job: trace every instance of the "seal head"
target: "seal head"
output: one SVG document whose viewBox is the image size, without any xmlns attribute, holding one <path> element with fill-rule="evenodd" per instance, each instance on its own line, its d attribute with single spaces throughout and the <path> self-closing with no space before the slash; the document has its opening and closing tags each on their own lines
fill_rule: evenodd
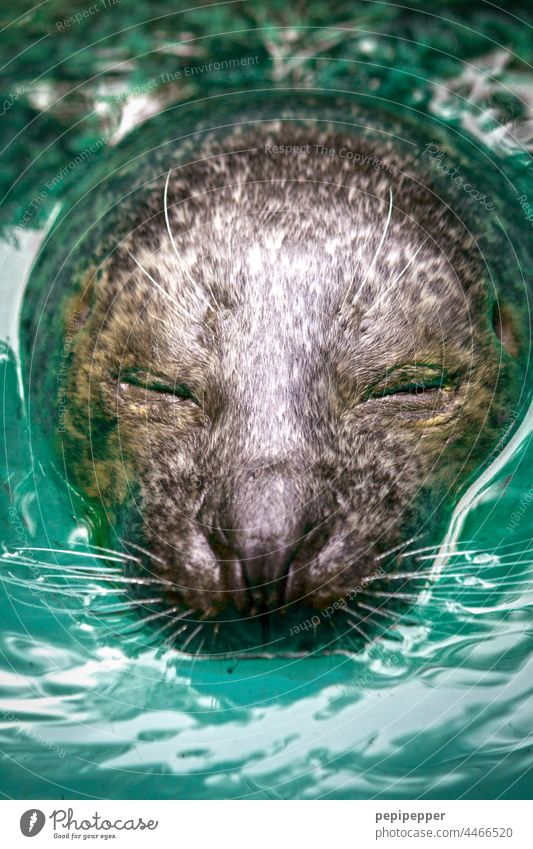
<svg viewBox="0 0 533 849">
<path fill-rule="evenodd" d="M 118 537 L 142 544 L 151 571 L 169 580 L 184 606 L 211 618 L 258 615 L 302 602 L 318 609 L 347 593 L 415 535 L 439 533 L 466 482 L 496 440 L 519 380 L 516 330 L 511 319 L 495 308 L 482 253 L 466 222 L 420 173 L 419 164 L 392 146 L 295 125 L 268 123 L 252 131 L 236 130 L 222 139 L 208 138 L 192 161 L 166 169 L 145 194 L 111 252 L 92 262 L 79 293 L 79 328 L 73 340 L 62 438 L 76 486 L 103 505 Z"/>
</svg>

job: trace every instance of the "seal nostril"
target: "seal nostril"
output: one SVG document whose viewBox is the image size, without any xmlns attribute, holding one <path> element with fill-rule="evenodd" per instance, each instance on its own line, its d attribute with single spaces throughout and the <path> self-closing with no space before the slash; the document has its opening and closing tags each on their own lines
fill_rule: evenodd
<svg viewBox="0 0 533 849">
<path fill-rule="evenodd" d="M 250 598 L 252 607 L 252 612 L 265 613 L 281 607 L 284 603 L 285 589 L 292 557 L 286 558 L 282 556 L 278 557 L 277 552 L 263 557 L 256 557 L 251 560 L 241 557 L 240 561 L 242 577 Z"/>
<path fill-rule="evenodd" d="M 272 542 L 267 546 L 264 540 L 249 540 L 245 550 L 241 547 L 237 552 L 240 560 L 242 577 L 248 591 L 254 610 L 260 612 L 266 612 L 278 609 L 284 605 L 288 579 L 293 562 L 300 550 L 305 537 L 301 537 L 296 545 L 284 545 Z"/>
<path fill-rule="evenodd" d="M 213 528 L 212 533 L 210 538 L 214 541 L 215 545 L 219 545 L 227 548 L 231 548 L 231 540 L 228 534 L 224 528 L 218 526 Z"/>
</svg>

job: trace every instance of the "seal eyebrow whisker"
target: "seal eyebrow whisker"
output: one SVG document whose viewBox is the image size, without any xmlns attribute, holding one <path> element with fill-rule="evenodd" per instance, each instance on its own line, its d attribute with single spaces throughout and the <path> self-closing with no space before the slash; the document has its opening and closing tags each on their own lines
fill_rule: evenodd
<svg viewBox="0 0 533 849">
<path fill-rule="evenodd" d="M 171 230 L 168 212 L 168 189 L 170 177 L 172 169 L 169 169 L 166 180 L 164 191 L 164 211 L 167 231 L 175 254 L 180 264 L 180 267 L 184 272 L 194 290 L 197 285 L 193 279 L 187 267 L 183 262 L 176 245 L 174 237 Z M 208 281 L 205 281 L 205 285 L 212 300 L 215 306 L 220 309 L 220 305 L 215 296 Z"/>
<path fill-rule="evenodd" d="M 399 274 L 372 305 L 371 310 L 372 310 L 379 306 L 382 302 L 385 297 L 398 282 L 414 261 L 420 251 L 424 246 L 428 240 L 430 236 L 427 236 L 420 245 L 415 252 L 411 257 L 403 269 Z"/>
<path fill-rule="evenodd" d="M 362 282 L 359 288 L 355 294 L 352 300 L 351 306 L 354 306 L 364 287 L 372 271 L 380 253 L 388 231 L 392 215 L 393 203 L 393 195 L 392 190 L 389 186 L 389 205 L 387 217 L 384 229 L 373 258 L 366 272 Z M 350 290 L 353 286 L 354 280 L 352 280 L 341 306 L 341 313 L 343 310 L 347 299 L 348 299 Z"/>
<path fill-rule="evenodd" d="M 203 321 L 194 316 L 181 304 L 174 299 L 149 273 L 131 252 L 127 252 L 139 268 L 147 277 L 161 294 L 163 294 L 171 303 L 174 309 L 177 310 L 181 309 L 189 319 L 190 319 L 195 323 L 203 324 L 210 333 L 209 329 Z"/>
</svg>

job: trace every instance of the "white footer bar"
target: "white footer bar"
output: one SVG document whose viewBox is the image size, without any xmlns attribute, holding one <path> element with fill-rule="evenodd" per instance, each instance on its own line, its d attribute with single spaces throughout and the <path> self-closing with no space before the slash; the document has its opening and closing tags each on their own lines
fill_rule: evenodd
<svg viewBox="0 0 533 849">
<path fill-rule="evenodd" d="M 45 847 L 67 845 L 134 847 L 146 846 L 200 849 L 296 849 L 307 847 L 315 849 L 365 849 L 369 847 L 423 849 L 442 847 L 500 847 L 504 849 L 531 849 L 533 845 L 531 817 L 532 803 L 527 801 L 431 801 L 427 802 L 325 801 L 152 801 L 148 800 L 64 801 L 43 800 L 11 801 L 1 802 L 2 845 L 9 848 L 23 846 Z"/>
</svg>

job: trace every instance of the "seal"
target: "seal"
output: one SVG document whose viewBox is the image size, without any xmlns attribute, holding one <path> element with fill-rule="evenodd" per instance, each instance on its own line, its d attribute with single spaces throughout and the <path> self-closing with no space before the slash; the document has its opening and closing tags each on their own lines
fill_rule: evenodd
<svg viewBox="0 0 533 849">
<path fill-rule="evenodd" d="M 85 251 L 75 270 L 67 258 L 60 272 L 69 283 L 63 322 L 69 337 L 58 433 L 70 480 L 90 503 L 104 506 L 107 525 L 123 544 L 132 541 L 144 552 L 150 572 L 168 581 L 182 607 L 210 620 L 260 616 L 303 604 L 319 609 L 344 596 L 416 535 L 438 536 L 458 498 L 495 443 L 522 384 L 525 324 L 520 316 L 518 283 L 508 282 L 503 302 L 487 270 L 488 249 L 471 230 L 472 209 L 452 186 L 425 172 L 421 160 L 390 138 L 356 135 L 324 123 L 271 120 L 207 134 L 177 162 L 167 151 L 157 172 L 120 218 L 120 230 L 106 235 L 108 246 Z"/>
</svg>

